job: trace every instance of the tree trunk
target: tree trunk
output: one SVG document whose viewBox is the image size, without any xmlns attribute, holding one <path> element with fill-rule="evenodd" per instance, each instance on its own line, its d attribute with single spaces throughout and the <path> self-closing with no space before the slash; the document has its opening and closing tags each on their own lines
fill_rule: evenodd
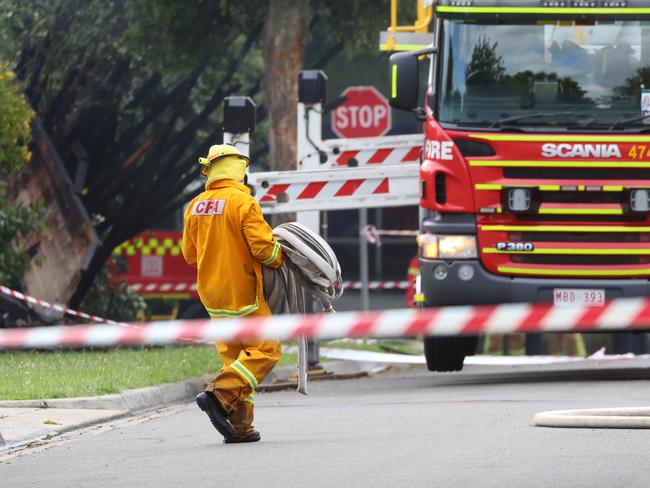
<svg viewBox="0 0 650 488">
<path fill-rule="evenodd" d="M 270 0 L 269 8 L 264 28 L 264 59 L 265 65 L 264 88 L 264 98 L 269 118 L 269 147 L 271 170 L 275 171 L 286 170 L 295 170 L 297 166 L 297 129 L 298 73 L 302 69 L 305 37 L 307 30 L 306 2 L 302 0 Z M 295 220 L 294 216 L 287 214 L 274 216 L 273 225 L 290 220 Z"/>
</svg>

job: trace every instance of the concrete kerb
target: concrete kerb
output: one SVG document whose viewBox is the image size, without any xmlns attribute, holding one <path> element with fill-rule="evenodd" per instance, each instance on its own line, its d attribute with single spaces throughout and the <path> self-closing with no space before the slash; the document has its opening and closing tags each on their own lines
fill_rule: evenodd
<svg viewBox="0 0 650 488">
<path fill-rule="evenodd" d="M 113 394 L 102 396 L 52 399 L 44 400 L 28 400 L 0 401 L 0 408 L 45 408 L 118 410 L 127 413 L 137 413 L 161 406 L 184 402 L 201 391 L 205 380 L 194 380 L 172 383 L 137 389 L 127 390 L 119 394 Z"/>
<path fill-rule="evenodd" d="M 0 421 L 0 451 L 17 448 L 41 440 L 72 431 L 111 421 L 130 415 L 143 413 L 155 409 L 191 401 L 201 391 L 209 378 L 204 378 L 137 389 L 127 390 L 121 393 L 102 396 L 37 400 L 0 401 L 0 409 L 22 409 L 26 412 L 36 410 L 69 411 L 68 416 L 73 418 L 61 427 L 45 426 L 41 420 L 25 427 L 22 436 L 14 432 L 2 434 L 2 426 Z M 384 363 L 348 361 L 333 361 L 324 364 L 325 369 L 336 376 L 360 372 L 374 374 L 396 366 Z M 270 385 L 276 383 L 287 382 L 296 371 L 296 366 L 285 366 L 273 370 L 260 385 Z M 74 409 L 79 411 L 79 419 L 75 419 Z M 20 418 L 15 414 L 13 422 L 20 422 Z"/>
<path fill-rule="evenodd" d="M 118 410 L 128 413 L 137 413 L 158 407 L 190 401 L 202 390 L 204 385 L 210 378 L 205 378 L 189 380 L 177 383 L 171 383 L 136 389 L 126 390 L 119 394 L 89 397 L 65 398 L 41 400 L 8 400 L 0 401 L 0 408 L 49 408 L 72 409 L 95 409 Z M 372 374 L 383 371 L 391 365 L 384 363 L 353 361 L 334 361 L 324 363 L 325 369 L 335 374 L 342 374 L 358 372 L 365 372 Z M 295 366 L 287 366 L 274 369 L 261 384 L 265 385 L 286 380 L 297 371 Z"/>
</svg>

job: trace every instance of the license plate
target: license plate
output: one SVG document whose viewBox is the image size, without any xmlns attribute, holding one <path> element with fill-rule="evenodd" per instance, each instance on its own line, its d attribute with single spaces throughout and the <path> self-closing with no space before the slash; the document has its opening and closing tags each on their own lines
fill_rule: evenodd
<svg viewBox="0 0 650 488">
<path fill-rule="evenodd" d="M 574 306 L 579 305 L 599 307 L 605 304 L 605 289 L 591 289 L 555 288 L 553 294 L 554 306 Z"/>
</svg>

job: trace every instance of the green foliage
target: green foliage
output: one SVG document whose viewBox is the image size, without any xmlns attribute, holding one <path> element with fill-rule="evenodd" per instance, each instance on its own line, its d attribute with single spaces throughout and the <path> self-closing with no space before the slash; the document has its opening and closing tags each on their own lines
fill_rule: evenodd
<svg viewBox="0 0 650 488">
<path fill-rule="evenodd" d="M 311 7 L 315 17 L 322 28 L 324 34 L 330 42 L 341 42 L 346 46 L 345 55 L 350 56 L 362 52 L 366 54 L 373 54 L 378 52 L 378 46 L 379 32 L 387 29 L 390 22 L 388 1 L 367 0 L 344 1 L 336 0 L 311 0 Z M 412 7 L 412 12 L 408 8 L 410 16 L 400 16 L 400 22 L 413 23 L 415 15 L 415 2 L 401 2 L 400 6 Z M 401 7 L 400 12 L 408 9 Z M 408 21 L 403 17 L 412 18 Z"/>
<path fill-rule="evenodd" d="M 0 399 L 5 400 L 64 398 L 118 393 L 129 388 L 137 388 L 198 378 L 205 375 L 216 376 L 222 364 L 220 358 L 212 345 L 193 345 L 195 346 L 130 349 L 109 349 L 105 350 L 56 352 L 5 352 L 0 355 Z M 295 365 L 297 359 L 295 354 L 283 354 L 279 365 Z"/>
<path fill-rule="evenodd" d="M 30 258 L 29 252 L 30 240 L 42 229 L 45 211 L 41 203 L 32 206 L 8 203 L 8 183 L 9 177 L 19 171 L 30 159 L 29 145 L 31 138 L 30 120 L 34 114 L 22 95 L 12 72 L 0 63 L 0 236 L 0 283 L 13 287 L 20 287 L 20 281 L 29 264 Z"/>
<path fill-rule="evenodd" d="M 31 157 L 28 146 L 31 139 L 30 121 L 33 115 L 32 111 L 22 95 L 18 86 L 15 81 L 15 75 L 4 64 L 0 63 L 0 112 L 0 174 L 3 178 L 21 168 Z"/>
<path fill-rule="evenodd" d="M 96 276 L 93 284 L 81 305 L 81 310 L 102 317 L 117 321 L 123 321 L 127 322 L 141 320 L 146 317 L 146 312 L 147 306 L 143 297 L 128 287 L 126 282 L 113 279 L 109 270 L 112 266 L 107 266 Z"/>
<path fill-rule="evenodd" d="M 143 387 L 201 377 L 207 373 L 216 374 L 222 364 L 213 346 L 206 346 L 192 347 L 175 347 L 135 349 L 110 349 L 101 351 L 47 352 L 7 352 L 0 355 L 0 376 L 3 380 L 0 384 L 0 399 L 39 399 L 102 395 L 121 392 L 126 389 Z"/>
<path fill-rule="evenodd" d="M 259 126 L 252 144 L 255 162 L 264 164 L 268 145 L 266 113 L 260 90 L 264 73 L 262 33 L 269 3 L 258 0 L 200 0 L 180 2 L 173 0 L 0 0 L 0 53 L 15 61 L 16 73 L 25 86 L 25 92 L 71 175 L 79 166 L 80 158 L 89 165 L 81 197 L 102 242 L 82 277 L 77 293 L 71 298 L 73 305 L 81 299 L 114 247 L 179 208 L 187 201 L 198 176 L 197 157 L 221 139 L 222 102 L 226 96 L 245 95 L 253 97 L 258 106 Z M 307 56 L 306 68 L 323 68 L 336 54 L 362 51 L 376 53 L 377 32 L 388 25 L 388 4 L 374 0 L 347 2 L 335 0 L 300 0 L 308 12 L 309 36 L 307 48 L 317 52 Z"/>
</svg>

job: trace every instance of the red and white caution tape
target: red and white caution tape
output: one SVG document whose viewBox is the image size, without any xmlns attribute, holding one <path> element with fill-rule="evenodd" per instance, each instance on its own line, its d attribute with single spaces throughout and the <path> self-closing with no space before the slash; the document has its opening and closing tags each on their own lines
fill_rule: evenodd
<svg viewBox="0 0 650 488">
<path fill-rule="evenodd" d="M 426 335 L 474 335 L 483 333 L 566 332 L 650 329 L 650 298 L 616 299 L 601 307 L 576 306 L 572 307 L 555 307 L 550 304 L 509 304 L 489 306 L 463 306 L 423 309 L 409 309 L 360 313 L 350 312 L 303 316 L 287 315 L 238 319 L 178 321 L 143 323 L 127 328 L 111 325 L 65 326 L 6 329 L 0 329 L 0 349 L 56 348 L 69 346 L 80 347 L 127 345 L 157 345 L 172 344 L 191 340 L 203 342 L 253 339 L 278 338 L 282 340 L 295 339 L 304 336 L 320 339 L 331 339 L 345 337 L 392 337 Z"/>
<path fill-rule="evenodd" d="M 141 293 L 168 293 L 172 294 L 188 290 L 192 291 L 196 291 L 196 283 L 178 283 L 154 282 L 145 283 L 133 282 L 128 285 L 135 291 Z M 369 284 L 369 289 L 374 290 L 404 289 L 408 288 L 408 281 L 372 281 Z M 363 284 L 359 281 L 346 281 L 341 284 L 344 289 L 363 289 Z"/>
<path fill-rule="evenodd" d="M 415 230 L 382 230 L 376 229 L 375 225 L 369 225 L 362 229 L 360 235 L 364 237 L 370 244 L 377 244 L 379 247 L 381 244 L 380 236 L 412 237 L 418 237 L 419 232 Z"/>
<path fill-rule="evenodd" d="M 399 290 L 407 289 L 409 285 L 408 281 L 370 281 L 368 284 L 368 289 L 373 290 L 388 290 L 401 289 Z M 345 281 L 342 285 L 344 289 L 352 289 L 356 290 L 363 289 L 363 283 L 360 281 Z"/>
<path fill-rule="evenodd" d="M 130 282 L 129 285 L 134 291 L 144 293 L 153 293 L 157 292 L 164 293 L 176 294 L 196 292 L 197 288 L 197 282 L 175 282 L 171 283 L 169 282 L 161 281 L 159 282 L 148 282 L 144 283 L 138 282 Z"/>
<path fill-rule="evenodd" d="M 119 322 L 93 315 L 71 309 L 62 305 L 56 304 L 30 296 L 4 286 L 0 285 L 0 291 L 4 294 L 23 301 L 27 303 L 51 309 L 86 320 L 91 320 L 95 322 L 123 326 L 129 326 L 128 324 Z"/>
</svg>

